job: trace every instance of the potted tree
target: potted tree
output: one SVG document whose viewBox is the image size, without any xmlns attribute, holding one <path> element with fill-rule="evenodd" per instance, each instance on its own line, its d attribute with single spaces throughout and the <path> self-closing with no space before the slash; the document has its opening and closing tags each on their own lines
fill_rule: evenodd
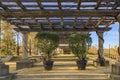
<svg viewBox="0 0 120 80">
<path fill-rule="evenodd" d="M 77 57 L 78 57 L 78 60 L 76 61 L 78 66 L 78 69 L 85 70 L 86 68 L 87 61 L 86 58 L 86 54 L 87 48 L 88 50 L 91 45 L 92 41 L 92 40 L 90 36 L 90 34 L 82 33 L 78 33 L 70 35 L 69 42 L 69 46 L 73 54 Z"/>
<path fill-rule="evenodd" d="M 44 61 L 43 61 L 45 69 L 47 70 L 51 70 L 53 65 L 53 61 L 51 60 L 52 56 L 52 52 L 58 47 L 59 43 L 59 35 L 55 33 L 51 32 L 39 32 L 38 34 L 37 32 L 35 39 L 36 37 L 37 45 L 36 45 L 40 51 L 44 53 Z"/>
</svg>

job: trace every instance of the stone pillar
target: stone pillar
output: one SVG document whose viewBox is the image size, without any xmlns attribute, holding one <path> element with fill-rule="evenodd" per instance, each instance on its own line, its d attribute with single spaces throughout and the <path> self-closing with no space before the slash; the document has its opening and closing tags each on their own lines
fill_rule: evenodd
<svg viewBox="0 0 120 80">
<path fill-rule="evenodd" d="M 28 59 L 28 32 L 22 32 L 23 36 L 22 35 L 23 38 L 23 42 L 22 40 L 23 46 L 23 59 Z"/>
<path fill-rule="evenodd" d="M 120 13 L 117 17 L 117 21 L 119 22 L 119 41 L 118 54 L 118 62 L 117 62 L 114 64 L 112 64 L 111 69 L 111 80 L 120 80 Z"/>
<path fill-rule="evenodd" d="M 104 31 L 96 31 L 96 32 L 98 36 L 98 59 L 94 61 L 93 62 L 95 66 L 109 66 L 109 61 L 108 61 L 104 59 L 104 55 L 103 52 L 104 54 L 104 50 L 103 46 L 104 42 L 103 35 Z"/>
<path fill-rule="evenodd" d="M 22 40 L 23 44 L 23 59 L 21 61 L 17 62 L 16 67 L 17 71 L 18 69 L 29 68 L 33 66 L 33 61 L 32 63 L 30 59 L 28 59 L 28 32 L 22 32 L 23 36 L 22 35 L 23 39 L 23 42 Z"/>
</svg>

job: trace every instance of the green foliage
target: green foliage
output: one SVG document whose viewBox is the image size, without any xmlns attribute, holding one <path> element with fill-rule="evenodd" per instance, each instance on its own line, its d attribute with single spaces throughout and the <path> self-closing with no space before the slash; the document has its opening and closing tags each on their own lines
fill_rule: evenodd
<svg viewBox="0 0 120 80">
<path fill-rule="evenodd" d="M 37 44 L 35 45 L 39 48 L 37 49 L 41 49 L 39 50 L 47 55 L 47 59 L 50 59 L 51 57 L 51 53 L 58 47 L 59 43 L 59 35 L 55 33 L 51 32 L 39 32 L 38 34 L 37 32 L 35 39 L 36 37 Z"/>
<path fill-rule="evenodd" d="M 78 33 L 76 34 L 72 34 L 69 39 L 69 46 L 73 54 L 79 58 L 81 60 L 86 58 L 86 54 L 87 48 L 88 50 L 91 45 L 92 41 L 92 40 L 89 34 L 82 33 Z"/>
</svg>

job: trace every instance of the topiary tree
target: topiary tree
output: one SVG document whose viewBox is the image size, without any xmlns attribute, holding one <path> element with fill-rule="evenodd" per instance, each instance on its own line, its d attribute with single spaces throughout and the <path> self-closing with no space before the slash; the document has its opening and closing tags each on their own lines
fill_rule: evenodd
<svg viewBox="0 0 120 80">
<path fill-rule="evenodd" d="M 72 34 L 69 39 L 69 46 L 73 54 L 77 57 L 78 57 L 78 60 L 76 61 L 78 66 L 78 69 L 80 69 L 84 70 L 86 68 L 87 60 L 85 60 L 86 58 L 86 53 L 87 49 L 91 46 L 92 40 L 89 34 L 83 33 L 78 33 L 76 34 Z"/>
<path fill-rule="evenodd" d="M 82 33 L 78 33 L 76 34 L 72 34 L 69 39 L 69 46 L 73 54 L 78 57 L 79 60 L 82 60 L 86 58 L 86 53 L 87 49 L 91 46 L 92 40 L 89 34 Z"/>
<path fill-rule="evenodd" d="M 59 43 L 59 35 L 55 33 L 51 32 L 39 32 L 38 34 L 37 32 L 35 39 L 36 37 L 37 44 L 38 45 L 36 45 L 41 52 L 45 53 L 47 61 L 48 60 L 50 60 L 52 55 L 50 54 L 58 47 Z"/>
</svg>

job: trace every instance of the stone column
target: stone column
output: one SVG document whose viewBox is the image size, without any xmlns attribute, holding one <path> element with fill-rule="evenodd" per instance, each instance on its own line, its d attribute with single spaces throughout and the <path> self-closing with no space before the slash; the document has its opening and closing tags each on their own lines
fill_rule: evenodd
<svg viewBox="0 0 120 80">
<path fill-rule="evenodd" d="M 23 36 L 22 35 L 23 38 L 23 42 L 22 40 L 23 46 L 23 59 L 28 59 L 28 32 L 22 32 Z"/>
<path fill-rule="evenodd" d="M 23 41 L 23 59 L 21 61 L 17 62 L 16 67 L 17 71 L 18 69 L 29 68 L 33 66 L 33 61 L 32 63 L 30 59 L 28 59 L 28 33 L 29 32 L 25 31 L 21 33 L 24 35 L 22 37 L 23 39 L 22 43 Z"/>
</svg>

